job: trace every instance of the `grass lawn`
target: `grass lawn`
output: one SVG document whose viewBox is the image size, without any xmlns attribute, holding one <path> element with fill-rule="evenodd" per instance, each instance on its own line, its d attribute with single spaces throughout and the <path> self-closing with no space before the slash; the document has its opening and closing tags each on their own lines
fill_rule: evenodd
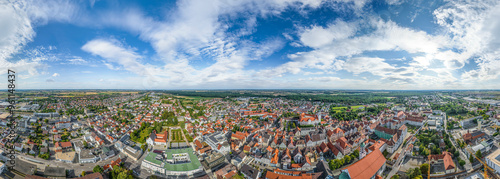
<svg viewBox="0 0 500 179">
<path fill-rule="evenodd" d="M 241 174 L 237 174 L 235 175 L 231 178 L 238 179 L 245 179 L 243 175 Z"/>
<path fill-rule="evenodd" d="M 342 110 L 343 109 L 347 109 L 347 106 L 342 106 L 338 107 L 332 107 L 333 110 L 337 112 Z M 351 109 L 354 110 L 355 110 L 361 107 L 365 107 L 362 105 L 359 105 L 355 106 L 351 106 Z"/>
<path fill-rule="evenodd" d="M 186 99 L 197 100 L 212 99 L 212 97 L 206 97 L 192 96 L 176 96 L 174 97 Z"/>
</svg>

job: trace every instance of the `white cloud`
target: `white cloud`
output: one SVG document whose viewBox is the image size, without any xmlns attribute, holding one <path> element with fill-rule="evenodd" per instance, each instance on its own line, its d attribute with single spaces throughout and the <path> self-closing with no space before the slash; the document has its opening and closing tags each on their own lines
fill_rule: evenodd
<svg viewBox="0 0 500 179">
<path fill-rule="evenodd" d="M 347 58 L 370 51 L 406 51 L 410 53 L 420 53 L 433 54 L 438 53 L 438 49 L 446 45 L 446 41 L 445 37 L 439 36 L 431 36 L 424 32 L 402 27 L 391 21 L 384 21 L 375 17 L 369 17 L 369 18 L 351 22 L 343 22 L 338 20 L 331 24 L 327 28 L 315 27 L 312 28 L 317 34 L 311 34 L 309 29 L 300 34 L 302 43 L 310 47 L 314 48 L 314 50 L 305 52 L 299 52 L 289 55 L 290 61 L 278 67 L 264 72 L 263 74 L 267 76 L 279 76 L 285 73 L 299 74 L 305 68 L 319 69 L 325 71 L 337 71 L 343 69 L 344 60 L 340 57 Z M 369 26 L 363 28 L 371 28 L 375 30 L 363 35 L 352 36 L 360 31 L 360 24 L 366 24 Z"/>
<path fill-rule="evenodd" d="M 300 39 L 303 44 L 310 47 L 317 48 L 330 44 L 334 43 L 338 40 L 346 39 L 353 36 L 357 29 L 358 24 L 353 23 L 349 23 L 339 20 L 337 20 L 326 28 L 321 27 L 317 26 L 313 26 L 312 28 L 306 30 L 300 35 Z"/>
<path fill-rule="evenodd" d="M 396 68 L 385 62 L 385 60 L 381 58 L 379 58 L 355 57 L 357 58 L 351 58 L 347 60 L 344 64 L 343 69 L 357 75 L 364 72 L 369 72 L 375 75 L 379 75 L 386 72 L 390 72 Z"/>
<path fill-rule="evenodd" d="M 67 62 L 62 63 L 64 64 L 68 64 L 79 65 L 87 64 L 89 63 L 85 60 L 79 57 L 75 57 L 73 58 L 67 59 Z"/>
<path fill-rule="evenodd" d="M 53 77 L 57 77 L 61 75 L 59 73 L 55 73 L 51 76 Z"/>
<path fill-rule="evenodd" d="M 41 61 L 55 59 L 36 50 L 27 52 L 27 58 L 11 59 L 13 55 L 19 53 L 27 43 L 31 42 L 35 36 L 34 26 L 47 23 L 49 21 L 63 21 L 68 20 L 77 11 L 75 6 L 68 0 L 48 1 L 44 1 L 22 0 L 18 1 L 12 0 L 9 0 L 0 2 L 0 29 L 0 74 L 6 73 L 7 69 L 13 69 L 19 72 L 24 72 L 19 76 L 22 78 L 29 78 L 38 75 L 40 69 L 44 69 L 47 66 Z M 49 45 L 48 50 L 56 49 Z"/>
<path fill-rule="evenodd" d="M 122 66 L 127 70 L 142 76 L 146 76 L 149 75 L 145 65 L 141 64 L 138 60 L 142 59 L 143 57 L 139 55 L 131 49 L 125 47 L 119 42 L 115 40 L 107 39 L 97 39 L 87 42 L 81 49 L 94 55 L 97 55 L 105 59 L 109 62 L 118 64 Z M 104 63 L 109 67 L 111 67 L 107 65 L 110 63 Z"/>
<path fill-rule="evenodd" d="M 25 4 L 18 2 L 0 2 L 0 28 L 0 48 L 0 61 L 3 61 L 11 57 L 11 55 L 19 51 L 24 45 L 32 40 L 35 34 L 31 24 L 31 20 L 28 15 L 23 8 Z"/>
<path fill-rule="evenodd" d="M 477 68 L 466 72 L 462 74 L 462 79 L 469 81 L 480 81 L 496 79 L 500 76 L 500 53 L 498 53 L 500 50 L 500 3 L 494 0 L 472 1 L 466 1 L 461 0 L 457 1 L 450 1 L 442 7 L 434 11 L 434 14 L 438 23 L 452 39 L 455 48 L 459 49 L 462 53 L 454 55 L 462 59 L 476 58 Z M 463 61 L 458 60 L 460 66 Z M 449 65 L 455 65 L 451 61 Z"/>
</svg>

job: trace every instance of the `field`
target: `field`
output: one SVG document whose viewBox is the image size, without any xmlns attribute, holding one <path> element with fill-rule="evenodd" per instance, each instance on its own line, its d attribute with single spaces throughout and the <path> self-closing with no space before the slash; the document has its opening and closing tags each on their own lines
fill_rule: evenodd
<svg viewBox="0 0 500 179">
<path fill-rule="evenodd" d="M 212 99 L 212 97 L 208 97 L 192 96 L 175 96 L 176 98 L 180 98 L 188 100 L 201 100 Z"/>
<path fill-rule="evenodd" d="M 337 112 L 338 112 L 344 109 L 347 110 L 347 106 L 342 106 L 340 107 L 332 107 L 332 110 L 336 111 Z M 351 106 L 352 111 L 353 110 L 356 110 L 360 108 L 361 107 L 365 107 L 362 105 L 358 105 L 356 106 Z"/>
<path fill-rule="evenodd" d="M 170 142 L 184 142 L 184 138 L 182 134 L 181 129 L 173 129 L 175 130 L 171 130 L 171 135 L 172 135 L 171 137 L 172 141 Z"/>
</svg>

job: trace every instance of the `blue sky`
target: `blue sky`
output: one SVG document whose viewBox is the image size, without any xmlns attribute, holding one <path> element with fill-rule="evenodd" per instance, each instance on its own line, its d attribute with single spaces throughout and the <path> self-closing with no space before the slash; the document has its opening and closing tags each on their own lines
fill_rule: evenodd
<svg viewBox="0 0 500 179">
<path fill-rule="evenodd" d="M 7 69 L 17 70 L 17 89 L 377 89 L 405 89 L 409 90 L 448 89 L 500 89 L 500 3 L 495 0 L 474 1 L 376 0 L 237 0 L 120 1 L 90 0 L 52 0 L 42 1 L 28 0 L 18 1 L 8 0 L 0 3 L 0 74 L 6 75 Z M 0 81 L 0 86 L 7 86 L 6 81 Z"/>
</svg>

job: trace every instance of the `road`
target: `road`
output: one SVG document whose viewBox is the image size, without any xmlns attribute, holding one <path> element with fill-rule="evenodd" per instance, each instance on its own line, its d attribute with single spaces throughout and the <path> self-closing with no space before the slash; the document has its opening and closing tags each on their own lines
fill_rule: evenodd
<svg viewBox="0 0 500 179">
<path fill-rule="evenodd" d="M 450 140 L 454 147 L 458 150 L 460 154 L 460 158 L 466 162 L 465 166 L 464 164 L 465 170 L 469 171 L 469 170 L 473 169 L 472 165 L 468 159 L 469 158 L 460 148 L 455 142 L 455 140 L 450 139 Z"/>
<path fill-rule="evenodd" d="M 73 169 L 75 174 L 78 175 L 82 173 L 82 171 L 92 171 L 95 166 L 98 165 L 103 166 L 107 164 L 110 164 L 112 160 L 117 160 L 120 154 L 120 153 L 108 159 L 103 161 L 99 161 L 96 163 L 87 163 L 83 164 L 75 163 L 67 163 L 54 160 L 46 160 L 39 158 L 34 158 L 33 156 L 27 155 L 20 153 L 19 153 L 15 156 L 31 163 L 37 165 L 38 168 L 43 171 L 44 170 L 46 166 L 56 167 L 60 167 L 68 169 Z M 40 163 L 36 163 L 28 160 L 25 158 L 28 158 L 36 160 L 42 162 Z M 121 154 L 122 158 L 124 158 L 125 154 Z"/>
<path fill-rule="evenodd" d="M 465 163 L 464 167 L 466 171 L 471 171 L 473 169 L 472 165 L 468 159 L 468 157 L 460 148 L 456 143 L 455 136 L 453 133 L 448 133 L 447 127 L 447 118 L 445 118 L 445 123 L 444 121 L 445 127 L 445 131 L 449 136 L 453 136 L 453 138 L 449 138 L 449 139 L 454 147 L 458 150 L 460 154 L 460 158 L 466 162 L 466 165 Z"/>
<path fill-rule="evenodd" d="M 403 146 L 401 152 L 402 150 L 402 152 L 396 161 L 393 165 L 392 170 L 391 170 L 386 178 L 390 178 L 398 172 L 400 168 L 400 166 L 402 162 L 405 157 L 405 153 L 408 148 L 408 146 L 410 143 L 411 142 L 407 142 L 406 145 Z M 414 136 L 416 136 L 419 132 L 423 126 L 422 126 L 415 132 Z M 412 142 L 411 144 L 413 144 Z"/>
</svg>

